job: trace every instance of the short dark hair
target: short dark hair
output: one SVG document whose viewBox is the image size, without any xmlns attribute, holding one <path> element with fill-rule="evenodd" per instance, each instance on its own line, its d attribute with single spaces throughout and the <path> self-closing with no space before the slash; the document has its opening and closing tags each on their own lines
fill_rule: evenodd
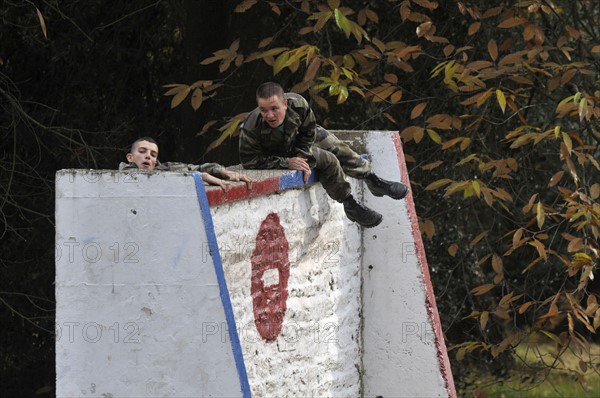
<svg viewBox="0 0 600 398">
<path fill-rule="evenodd" d="M 256 93 L 256 99 L 267 99 L 276 96 L 282 99 L 284 98 L 284 91 L 281 85 L 277 83 L 273 82 L 267 82 L 262 84 L 257 88 Z"/>
<path fill-rule="evenodd" d="M 146 137 L 141 137 L 134 141 L 131 146 L 130 148 L 130 152 L 133 153 L 135 150 L 136 144 L 142 141 L 146 141 L 157 145 L 158 146 L 157 142 L 151 137 L 145 136 Z"/>
</svg>

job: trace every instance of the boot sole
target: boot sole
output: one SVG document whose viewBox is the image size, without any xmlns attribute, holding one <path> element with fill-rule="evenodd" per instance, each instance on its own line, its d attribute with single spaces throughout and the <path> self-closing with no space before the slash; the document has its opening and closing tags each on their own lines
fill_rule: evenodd
<svg viewBox="0 0 600 398">
<path fill-rule="evenodd" d="M 398 200 L 403 199 L 407 196 L 409 191 L 407 189 L 403 194 L 399 196 L 396 196 L 386 195 L 393 199 Z M 373 196 L 378 197 L 382 197 L 385 195 L 383 194 L 376 193 L 372 192 L 369 188 L 369 190 Z"/>
</svg>

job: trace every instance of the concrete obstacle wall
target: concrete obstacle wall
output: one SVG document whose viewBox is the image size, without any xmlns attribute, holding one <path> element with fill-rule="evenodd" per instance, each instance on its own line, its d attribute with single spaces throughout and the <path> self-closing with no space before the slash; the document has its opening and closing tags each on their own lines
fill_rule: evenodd
<svg viewBox="0 0 600 398">
<path fill-rule="evenodd" d="M 56 208 L 57 396 L 297 397 L 456 396 L 411 196 L 401 201 L 372 197 L 361 182 L 350 179 L 355 196 L 384 215 L 383 224 L 365 231 L 345 218 L 342 205 L 329 199 L 314 177 L 304 186 L 300 173 L 291 171 L 248 171 L 257 181 L 251 191 L 237 183 L 226 195 L 218 188 L 204 186 L 198 174 L 65 170 L 57 173 Z M 409 181 L 396 132 L 353 133 L 354 144 L 371 157 L 374 170 L 384 178 Z"/>
</svg>

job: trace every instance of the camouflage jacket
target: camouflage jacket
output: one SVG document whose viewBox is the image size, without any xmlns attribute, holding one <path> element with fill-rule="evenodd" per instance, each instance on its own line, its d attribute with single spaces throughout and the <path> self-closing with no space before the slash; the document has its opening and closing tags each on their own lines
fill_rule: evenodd
<svg viewBox="0 0 600 398">
<path fill-rule="evenodd" d="M 317 123 L 314 114 L 307 102 L 301 95 L 294 93 L 287 93 L 283 96 L 288 102 L 288 107 L 283 125 L 285 129 L 282 133 L 270 127 L 263 119 L 258 108 L 254 109 L 246 118 L 240 128 L 240 134 L 239 149 L 241 162 L 244 167 L 250 169 L 288 169 L 288 157 L 301 157 L 307 159 L 312 155 L 311 147 L 315 140 Z"/>
<path fill-rule="evenodd" d="M 176 162 L 169 162 L 161 163 L 157 161 L 155 171 L 191 172 L 196 171 L 205 172 L 219 178 L 223 177 L 222 176 L 221 172 L 224 167 L 216 163 L 205 163 L 201 165 L 188 164 Z M 138 166 L 134 163 L 129 163 L 121 162 L 119 166 L 119 171 L 128 170 L 137 170 Z"/>
</svg>

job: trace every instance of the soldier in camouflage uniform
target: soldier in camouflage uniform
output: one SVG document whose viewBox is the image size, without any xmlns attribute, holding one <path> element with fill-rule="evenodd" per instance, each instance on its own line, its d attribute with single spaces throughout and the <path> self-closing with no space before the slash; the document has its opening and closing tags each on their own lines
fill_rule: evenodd
<svg viewBox="0 0 600 398">
<path fill-rule="evenodd" d="M 160 171 L 190 172 L 197 171 L 201 171 L 203 181 L 208 184 L 220 186 L 224 191 L 228 191 L 230 184 L 222 178 L 234 181 L 244 181 L 250 189 L 252 180 L 246 175 L 229 170 L 222 166 L 216 163 L 207 163 L 200 165 L 188 164 L 176 162 L 170 162 L 160 163 L 158 160 L 158 146 L 155 140 L 149 137 L 143 137 L 136 140 L 131 146 L 130 152 L 126 156 L 128 163 L 121 162 L 119 166 L 119 170 L 134 170 L 138 169 L 151 171 L 155 170 Z"/>
<path fill-rule="evenodd" d="M 371 169 L 370 162 L 364 159 L 339 139 L 317 124 L 314 114 L 307 102 L 301 95 L 294 93 L 285 93 L 279 84 L 268 82 L 258 87 L 256 95 L 258 107 L 249 114 L 241 126 L 240 145 L 240 156 L 242 165 L 249 169 L 290 169 L 303 171 L 305 183 L 311 174 L 311 166 L 319 171 L 319 180 L 330 197 L 343 204 L 347 217 L 365 227 L 374 227 L 382 221 L 382 215 L 356 202 L 351 193 L 351 187 L 344 177 L 344 173 L 355 178 L 364 179 L 370 191 L 376 196 L 386 195 L 396 199 L 403 199 L 409 191 L 402 183 L 386 181 L 376 176 Z"/>
</svg>

